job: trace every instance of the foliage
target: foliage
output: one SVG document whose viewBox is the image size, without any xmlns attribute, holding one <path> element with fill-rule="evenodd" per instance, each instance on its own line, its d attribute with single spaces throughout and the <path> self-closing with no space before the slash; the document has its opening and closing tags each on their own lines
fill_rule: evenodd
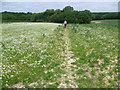
<svg viewBox="0 0 120 90">
<path fill-rule="evenodd" d="M 91 19 L 91 12 L 87 10 L 83 11 L 74 11 L 74 8 L 70 6 L 65 7 L 63 10 L 55 10 L 51 9 L 50 11 L 50 9 L 45 11 L 46 12 L 35 14 L 33 14 L 32 18 L 33 20 L 31 21 L 39 21 L 48 22 L 52 22 L 63 23 L 64 20 L 66 20 L 70 23 L 90 23 Z"/>
<path fill-rule="evenodd" d="M 109 13 L 92 13 L 92 19 L 94 20 L 98 20 L 111 19 L 120 19 L 119 15 L 120 14 L 116 12 L 113 12 Z"/>
<path fill-rule="evenodd" d="M 2 13 L 3 19 L 2 17 L 3 21 L 3 22 L 8 21 L 25 21 L 40 22 L 52 22 L 63 23 L 64 20 L 66 20 L 70 23 L 90 23 L 91 19 L 92 20 L 91 16 L 91 12 L 87 10 L 83 11 L 75 11 L 73 7 L 69 6 L 65 6 L 67 7 L 63 8 L 63 10 L 58 9 L 56 10 L 52 9 L 48 9 L 44 12 L 40 13 L 32 13 L 34 14 L 27 12 L 29 13 L 22 13 L 6 12 L 6 11 Z"/>
<path fill-rule="evenodd" d="M 20 13 L 14 12 L 10 12 L 4 11 L 6 12 L 2 12 L 2 21 L 4 22 L 9 21 L 9 22 L 22 21 L 30 21 L 32 15 L 33 14 L 29 12 L 25 13 L 21 12 Z"/>
<path fill-rule="evenodd" d="M 22 21 L 26 22 L 24 21 L 29 22 L 50 22 L 63 23 L 65 19 L 66 21 L 67 19 L 68 23 L 90 23 L 92 19 L 93 20 L 97 20 L 110 19 L 118 19 L 119 17 L 117 12 L 105 13 L 91 13 L 89 10 L 79 11 L 74 10 L 74 8 L 70 6 L 65 6 L 67 7 L 63 8 L 63 10 L 57 9 L 56 10 L 52 9 L 47 9 L 46 11 L 39 13 L 33 13 L 29 12 L 25 13 L 21 12 L 17 13 L 19 12 L 7 12 L 7 11 L 0 13 L 1 15 L 2 13 L 2 21 L 5 22 L 21 22 L 19 21 L 24 22 Z"/>
<path fill-rule="evenodd" d="M 70 6 L 66 6 L 63 10 L 64 12 L 67 11 L 73 11 L 74 9 L 74 8 Z"/>
</svg>

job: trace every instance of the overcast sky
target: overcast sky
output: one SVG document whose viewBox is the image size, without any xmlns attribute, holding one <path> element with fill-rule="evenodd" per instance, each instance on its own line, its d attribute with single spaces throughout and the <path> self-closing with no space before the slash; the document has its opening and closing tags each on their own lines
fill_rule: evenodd
<svg viewBox="0 0 120 90">
<path fill-rule="evenodd" d="M 3 2 L 118 2 L 120 0 L 0 0 Z"/>
<path fill-rule="evenodd" d="M 98 3 L 98 0 L 97 1 L 93 0 L 56 0 L 58 2 L 54 2 L 55 0 L 44 0 L 44 3 L 43 0 L 2 0 L 2 11 L 20 12 L 31 12 L 36 13 L 45 11 L 47 9 L 62 9 L 66 6 L 70 6 L 74 7 L 75 10 L 84 10 L 86 9 L 91 11 L 92 12 L 118 12 L 118 1 L 120 0 L 109 0 L 109 3 L 108 0 L 103 0 L 107 2 L 101 2 L 99 1 Z"/>
</svg>

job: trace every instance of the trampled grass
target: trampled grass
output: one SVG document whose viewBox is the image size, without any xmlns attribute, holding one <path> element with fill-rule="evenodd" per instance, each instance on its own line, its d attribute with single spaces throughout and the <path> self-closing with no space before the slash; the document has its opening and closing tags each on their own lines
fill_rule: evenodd
<svg viewBox="0 0 120 90">
<path fill-rule="evenodd" d="M 2 24 L 3 30 L 2 36 L 3 38 L 1 43 L 2 49 L 2 87 L 5 88 L 7 87 L 12 88 L 34 88 L 32 87 L 39 88 L 52 88 L 63 87 L 72 88 L 76 87 L 81 88 L 100 88 L 98 87 L 105 88 L 118 87 L 118 72 L 117 65 L 118 59 L 117 61 L 118 51 L 118 24 L 117 20 L 107 20 L 105 21 L 100 21 L 100 23 L 84 24 L 69 24 L 67 28 L 68 29 L 64 29 L 62 25 L 53 23 L 10 23 Z"/>
</svg>

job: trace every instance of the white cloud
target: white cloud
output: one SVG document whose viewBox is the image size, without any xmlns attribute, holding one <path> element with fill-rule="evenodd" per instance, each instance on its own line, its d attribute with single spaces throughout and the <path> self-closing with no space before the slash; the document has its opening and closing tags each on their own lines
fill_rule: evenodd
<svg viewBox="0 0 120 90">
<path fill-rule="evenodd" d="M 69 2 L 51 2 L 53 3 L 49 2 L 3 2 L 2 9 L 3 7 L 2 11 L 7 11 L 22 12 L 20 11 L 25 12 L 29 12 L 27 11 L 32 12 L 42 12 L 46 10 L 47 9 L 62 9 L 66 6 L 70 5 L 70 6 L 74 7 L 75 10 L 85 10 L 85 9 L 89 10 L 93 12 L 117 12 L 118 10 L 118 3 L 116 2 L 71 2 L 73 3 Z"/>
<path fill-rule="evenodd" d="M 3 2 L 119 2 L 119 0 L 0 0 Z"/>
</svg>

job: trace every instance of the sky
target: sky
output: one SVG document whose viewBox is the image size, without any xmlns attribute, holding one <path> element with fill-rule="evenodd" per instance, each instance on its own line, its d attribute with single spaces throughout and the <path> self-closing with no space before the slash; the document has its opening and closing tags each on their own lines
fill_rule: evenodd
<svg viewBox="0 0 120 90">
<path fill-rule="evenodd" d="M 0 0 L 3 2 L 119 2 L 119 0 Z"/>
<path fill-rule="evenodd" d="M 83 10 L 90 10 L 92 12 L 118 12 L 118 1 L 120 0 L 104 0 L 104 2 L 94 0 L 2 0 L 2 9 L 0 11 L 4 12 L 2 11 L 18 12 L 30 12 L 37 13 L 45 11 L 47 9 L 62 9 L 66 6 L 71 6 L 76 10 L 82 11 Z"/>
</svg>

